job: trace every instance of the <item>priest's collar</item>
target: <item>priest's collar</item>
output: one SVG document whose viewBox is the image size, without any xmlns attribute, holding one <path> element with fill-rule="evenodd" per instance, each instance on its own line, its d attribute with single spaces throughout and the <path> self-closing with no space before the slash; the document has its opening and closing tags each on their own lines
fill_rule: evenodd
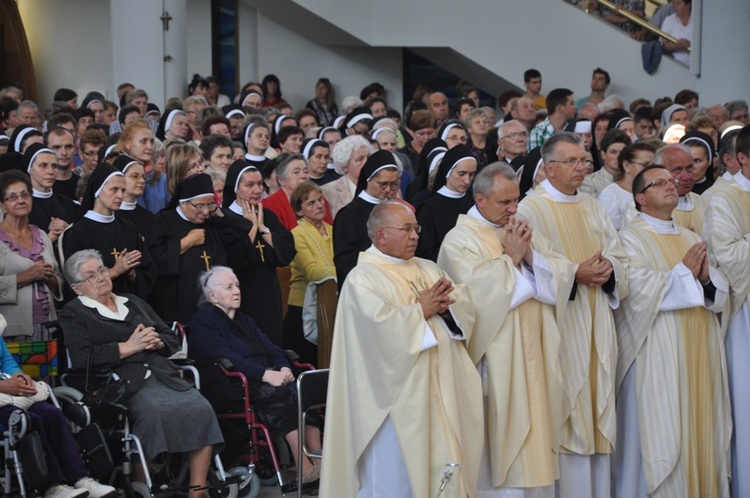
<svg viewBox="0 0 750 498">
<path fill-rule="evenodd" d="M 115 217 L 114 213 L 110 215 L 104 215 L 96 212 L 92 210 L 88 210 L 83 217 L 99 223 L 111 223 L 115 221 Z"/>
<path fill-rule="evenodd" d="M 467 194 L 463 193 L 456 192 L 448 188 L 447 186 L 443 186 L 436 192 L 439 194 L 449 198 L 459 199 L 464 197 Z"/>
<path fill-rule="evenodd" d="M 32 190 L 32 196 L 35 198 L 47 199 L 52 197 L 53 193 L 52 189 L 51 189 L 47 192 L 37 191 L 39 190 L 33 189 Z"/>
<path fill-rule="evenodd" d="M 384 253 L 378 249 L 372 244 L 365 252 L 376 255 L 380 256 L 393 262 L 401 264 L 409 262 L 409 260 L 405 260 L 393 257 Z"/>
<path fill-rule="evenodd" d="M 383 200 L 372 196 L 365 191 L 364 190 L 359 193 L 358 197 L 371 204 L 373 204 L 377 205 L 383 202 Z"/>
<path fill-rule="evenodd" d="M 580 201 L 580 196 L 578 192 L 571 196 L 563 193 L 554 187 L 548 179 L 545 179 L 540 185 L 547 191 L 554 201 L 559 202 L 566 202 L 571 203 Z"/>
<path fill-rule="evenodd" d="M 673 220 L 664 220 L 656 218 L 647 214 L 643 212 L 638 213 L 657 233 L 666 234 L 679 234 L 679 230 L 675 225 Z"/>
<path fill-rule="evenodd" d="M 679 201 L 676 209 L 682 211 L 691 211 L 693 208 L 693 203 L 691 197 L 689 193 L 679 197 Z"/>
<path fill-rule="evenodd" d="M 186 215 L 185 215 L 180 206 L 177 206 L 176 211 L 179 216 L 185 221 L 190 222 L 192 223 Z"/>
<path fill-rule="evenodd" d="M 245 159 L 249 161 L 262 162 L 266 161 L 268 159 L 263 155 L 257 156 L 249 153 L 245 154 Z"/>
<path fill-rule="evenodd" d="M 133 203 L 123 201 L 121 204 L 120 210 L 127 211 L 132 211 L 136 209 L 137 203 L 133 202 Z"/>
<path fill-rule="evenodd" d="M 87 307 L 96 310 L 102 317 L 118 320 L 124 320 L 130 311 L 125 305 L 129 298 L 118 296 L 113 293 L 111 293 L 112 298 L 117 308 L 117 312 L 114 312 L 104 305 L 95 300 L 82 295 L 78 297 L 82 304 Z"/>
<path fill-rule="evenodd" d="M 725 171 L 721 178 L 723 178 L 728 181 L 729 180 L 734 176 L 728 171 Z"/>
<path fill-rule="evenodd" d="M 493 223 L 485 218 L 478 209 L 475 204 L 467 213 L 468 216 L 480 221 L 491 226 L 495 228 L 501 228 L 504 226 Z"/>
<path fill-rule="evenodd" d="M 241 216 L 245 215 L 243 214 L 243 208 L 238 204 L 236 200 L 229 206 L 229 208 L 228 209 L 233 212 Z"/>
<path fill-rule="evenodd" d="M 733 177 L 743 190 L 750 191 L 750 179 L 749 179 L 743 175 L 741 169 L 738 173 L 733 176 Z"/>
</svg>

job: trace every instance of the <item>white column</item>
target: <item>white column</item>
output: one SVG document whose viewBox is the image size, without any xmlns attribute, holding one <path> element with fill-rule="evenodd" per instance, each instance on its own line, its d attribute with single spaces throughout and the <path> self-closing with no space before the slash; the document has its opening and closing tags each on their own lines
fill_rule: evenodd
<svg viewBox="0 0 750 498">
<path fill-rule="evenodd" d="M 164 56 L 168 58 L 164 63 L 164 102 L 171 97 L 184 98 L 187 94 L 187 61 L 186 24 L 186 0 L 163 0 L 164 11 L 168 13 L 173 18 L 169 23 L 169 29 L 163 32 L 164 36 Z M 210 22 L 210 19 L 205 22 Z"/>
<path fill-rule="evenodd" d="M 116 87 L 126 81 L 146 91 L 151 101 L 162 107 L 165 99 L 164 94 L 163 48 L 164 44 L 162 22 L 160 18 L 162 14 L 162 5 L 160 1 L 146 0 L 110 0 L 110 6 L 112 57 L 111 63 L 113 79 L 113 95 L 116 95 Z"/>
</svg>

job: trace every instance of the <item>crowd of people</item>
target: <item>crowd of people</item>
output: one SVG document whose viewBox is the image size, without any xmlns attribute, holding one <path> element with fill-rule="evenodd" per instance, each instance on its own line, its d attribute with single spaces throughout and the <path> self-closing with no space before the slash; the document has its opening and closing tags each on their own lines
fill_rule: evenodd
<svg viewBox="0 0 750 498">
<path fill-rule="evenodd" d="M 73 90 L 59 89 L 45 114 L 15 86 L 0 90 L 0 313 L 7 322 L 4 338 L 17 342 L 49 339 L 48 321 L 60 318 L 73 366 L 113 367 L 129 384 L 125 397 L 149 458 L 165 451 L 186 452 L 191 469 L 191 498 L 203 494 L 211 457 L 224 443 L 210 407 L 166 359 L 178 348 L 167 323 L 187 324 L 191 357 L 226 356 L 249 380 L 261 417 L 274 433 L 287 438 L 307 483 L 321 479 L 321 496 L 435 496 L 442 482 L 461 497 L 750 496 L 750 432 L 743 422 L 750 411 L 746 364 L 749 325 L 750 131 L 747 102 L 738 100 L 706 106 L 695 91 L 681 90 L 672 98 L 624 100 L 607 92 L 612 80 L 606 69 L 595 68 L 587 97 L 561 87 L 542 93 L 542 72 L 530 68 L 524 75 L 524 92 L 509 90 L 499 96 L 497 109 L 480 105 L 478 89 L 462 81 L 450 95 L 421 84 L 402 113 L 388 105 L 386 88 L 375 82 L 337 103 L 332 82 L 321 77 L 307 106 L 295 111 L 284 98 L 276 75 L 245 84 L 234 101 L 221 93 L 216 78 L 194 75 L 184 97 L 153 104 L 144 90 L 124 82 L 114 103 L 97 91 L 80 98 Z M 305 362 L 317 364 L 318 348 L 308 329 L 318 283 L 335 278 L 340 288 L 331 359 L 331 374 L 322 465 L 297 454 L 294 377 L 281 348 L 293 348 Z M 46 494 L 52 498 L 79 498 L 82 471 L 74 470 L 75 479 L 59 477 Z M 3 363 L 11 390 L 32 382 Z M 320 420 L 309 420 L 308 445 L 320 448 Z M 181 406 L 195 415 L 176 424 L 171 416 Z M 85 480 L 92 498 L 108 495 Z"/>
</svg>

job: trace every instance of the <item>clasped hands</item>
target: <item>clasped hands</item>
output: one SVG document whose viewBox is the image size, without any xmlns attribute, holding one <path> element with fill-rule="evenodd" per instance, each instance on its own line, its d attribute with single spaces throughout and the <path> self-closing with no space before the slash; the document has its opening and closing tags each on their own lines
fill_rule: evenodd
<svg viewBox="0 0 750 498">
<path fill-rule="evenodd" d="M 422 308 L 425 319 L 428 319 L 437 313 L 439 315 L 448 312 L 449 306 L 455 303 L 455 299 L 451 298 L 450 294 L 453 290 L 453 283 L 445 277 L 441 277 L 433 286 L 428 289 L 423 291 L 419 294 L 418 301 Z"/>
<path fill-rule="evenodd" d="M 139 324 L 131 335 L 127 342 L 130 344 L 135 352 L 140 352 L 146 350 L 158 350 L 163 348 L 164 344 L 159 335 L 153 327 L 147 327 L 143 324 Z"/>
<path fill-rule="evenodd" d="M 608 281 L 613 271 L 612 263 L 606 258 L 602 257 L 601 251 L 597 251 L 595 255 L 579 264 L 576 274 L 576 282 L 591 287 L 597 287 L 602 285 Z"/>
<path fill-rule="evenodd" d="M 282 367 L 279 371 L 273 370 L 266 370 L 262 378 L 262 381 L 271 385 L 275 387 L 281 387 L 290 383 L 294 381 L 294 375 L 288 367 Z"/>
<path fill-rule="evenodd" d="M 13 396 L 31 396 L 35 395 L 37 391 L 34 382 L 28 375 L 19 372 L 7 379 L 0 381 L 0 392 Z"/>
</svg>

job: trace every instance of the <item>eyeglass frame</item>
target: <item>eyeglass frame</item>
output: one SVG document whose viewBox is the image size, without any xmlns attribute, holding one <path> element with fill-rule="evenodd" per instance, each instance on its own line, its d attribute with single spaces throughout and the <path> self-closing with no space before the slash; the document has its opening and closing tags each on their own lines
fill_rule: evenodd
<svg viewBox="0 0 750 498">
<path fill-rule="evenodd" d="M 205 204 L 200 204 L 196 205 L 191 201 L 187 201 L 187 203 L 200 212 L 201 212 L 206 209 L 206 212 L 211 213 L 215 212 L 218 208 L 218 204 L 214 202 L 209 203 Z M 213 205 L 213 208 L 208 207 Z"/>
<path fill-rule="evenodd" d="M 380 228 L 387 229 L 393 229 L 401 231 L 407 233 L 411 233 L 413 230 L 416 234 L 420 234 L 422 230 L 422 226 L 418 224 L 416 224 L 412 226 L 392 227 L 382 227 Z"/>
<path fill-rule="evenodd" d="M 96 283 L 100 277 L 107 278 L 110 274 L 110 269 L 102 264 L 96 271 L 92 273 L 87 277 L 80 280 L 75 284 L 87 283 L 92 285 Z"/>
<path fill-rule="evenodd" d="M 32 193 L 27 190 L 25 190 L 19 193 L 14 193 L 10 195 L 3 198 L 3 202 L 8 202 L 15 203 L 20 199 L 27 200 L 32 197 Z"/>
<path fill-rule="evenodd" d="M 659 180 L 653 181 L 648 184 L 638 193 L 643 194 L 650 188 L 655 186 L 659 188 L 663 187 L 670 183 L 676 188 L 678 188 L 680 183 L 679 179 L 670 178 L 672 179 L 665 179 L 663 178 Z"/>
</svg>

